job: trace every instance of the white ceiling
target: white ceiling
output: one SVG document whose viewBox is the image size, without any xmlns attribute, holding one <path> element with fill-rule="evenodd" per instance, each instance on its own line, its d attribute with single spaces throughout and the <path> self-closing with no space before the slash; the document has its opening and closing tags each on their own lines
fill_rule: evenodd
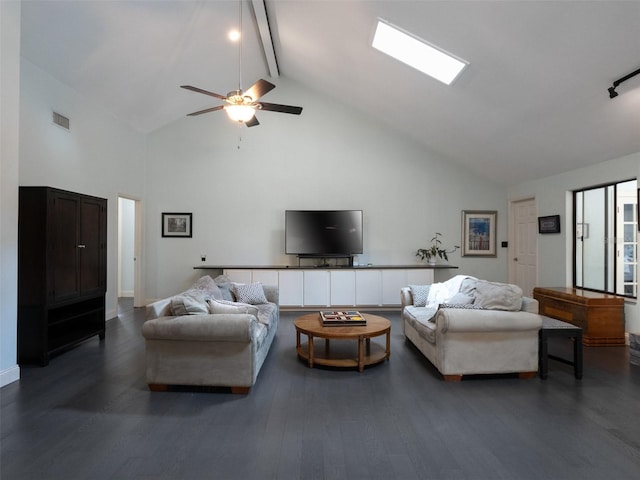
<svg viewBox="0 0 640 480">
<path fill-rule="evenodd" d="M 351 106 L 424 144 L 427 148 L 505 185 L 567 171 L 640 151 L 640 74 L 618 86 L 619 97 L 609 100 L 607 89 L 614 80 L 640 68 L 640 1 L 539 1 L 265 0 L 280 75 Z M 91 99 L 141 132 L 150 132 L 191 112 L 219 104 L 218 100 L 178 88 L 185 83 L 223 94 L 238 87 L 238 48 L 225 37 L 238 20 L 238 1 L 46 1 L 22 0 L 22 56 Z M 445 86 L 373 49 L 370 44 L 378 16 L 468 61 L 469 66 L 452 86 Z M 245 89 L 260 77 L 278 83 L 270 74 L 251 7 L 245 4 L 242 85 Z M 264 101 L 291 103 L 271 92 Z"/>
</svg>

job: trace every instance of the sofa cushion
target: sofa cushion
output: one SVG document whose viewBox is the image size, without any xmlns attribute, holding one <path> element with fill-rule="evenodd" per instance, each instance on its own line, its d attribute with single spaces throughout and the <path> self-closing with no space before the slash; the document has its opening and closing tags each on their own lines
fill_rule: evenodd
<svg viewBox="0 0 640 480">
<path fill-rule="evenodd" d="M 256 306 L 258 313 L 257 318 L 260 323 L 267 326 L 271 326 L 272 320 L 277 317 L 278 306 L 273 303 L 265 303 Z"/>
<path fill-rule="evenodd" d="M 418 307 L 422 307 L 426 306 L 428 297 L 429 295 L 430 285 L 410 285 L 410 289 L 412 294 L 413 302 L 413 306 Z"/>
<path fill-rule="evenodd" d="M 200 290 L 194 289 L 175 296 L 171 298 L 171 314 L 175 316 L 184 315 L 204 314 L 209 313 L 208 307 L 206 301 L 206 294 Z"/>
<path fill-rule="evenodd" d="M 209 308 L 207 313 L 218 314 L 250 314 L 258 317 L 258 308 L 252 305 L 225 301 L 221 301 L 213 299 L 209 299 L 208 304 Z"/>
<path fill-rule="evenodd" d="M 437 311 L 437 306 L 422 307 L 408 306 L 404 310 L 409 314 L 408 316 L 413 318 L 417 321 L 421 323 L 425 323 L 432 319 Z"/>
<path fill-rule="evenodd" d="M 475 305 L 488 309 L 511 311 L 520 311 L 522 304 L 522 299 L 523 293 L 521 288 L 516 285 L 498 283 L 478 280 L 476 284 L 475 297 Z"/>
<path fill-rule="evenodd" d="M 468 276 L 461 282 L 459 292 L 474 297 L 475 295 L 476 284 L 478 280 L 477 278 Z"/>
<path fill-rule="evenodd" d="M 232 284 L 230 283 L 218 283 L 217 285 L 220 291 L 222 296 L 221 300 L 224 300 L 233 302 L 235 300 L 232 291 Z"/>
<path fill-rule="evenodd" d="M 459 292 L 449 299 L 446 303 L 451 304 L 455 304 L 459 305 L 466 304 L 473 304 L 475 299 L 474 296 L 466 294 L 466 293 Z"/>
<path fill-rule="evenodd" d="M 264 342 L 267 337 L 269 329 L 267 326 L 261 323 L 258 323 L 256 329 L 255 341 L 257 350 L 259 350 L 262 346 Z"/>
<path fill-rule="evenodd" d="M 214 280 L 220 291 L 222 295 L 222 300 L 232 301 L 232 303 L 235 299 L 232 292 L 232 284 L 230 280 L 227 276 L 223 275 L 218 275 Z"/>
<path fill-rule="evenodd" d="M 237 302 L 253 305 L 264 304 L 268 303 L 261 282 L 253 282 L 255 283 L 245 284 L 234 283 L 232 290 L 233 293 Z"/>
<path fill-rule="evenodd" d="M 209 298 L 213 298 L 219 300 L 223 299 L 222 293 L 220 289 L 213 279 L 209 275 L 205 275 L 198 279 L 191 288 L 191 290 L 195 289 L 200 290 L 207 294 L 208 294 Z"/>
<path fill-rule="evenodd" d="M 436 337 L 435 335 L 436 327 L 432 320 L 437 310 L 435 307 L 422 307 L 409 306 L 405 307 L 403 316 L 413 327 L 418 333 L 423 338 L 432 344 L 436 344 Z"/>
</svg>

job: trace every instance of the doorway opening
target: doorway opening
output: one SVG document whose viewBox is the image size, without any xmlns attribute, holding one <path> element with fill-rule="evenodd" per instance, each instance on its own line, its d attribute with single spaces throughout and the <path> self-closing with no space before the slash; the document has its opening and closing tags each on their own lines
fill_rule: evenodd
<svg viewBox="0 0 640 480">
<path fill-rule="evenodd" d="M 119 313 L 135 307 L 144 306 L 141 284 L 141 222 L 141 201 L 132 197 L 120 195 L 118 199 L 118 264 L 117 285 L 118 307 Z"/>
</svg>

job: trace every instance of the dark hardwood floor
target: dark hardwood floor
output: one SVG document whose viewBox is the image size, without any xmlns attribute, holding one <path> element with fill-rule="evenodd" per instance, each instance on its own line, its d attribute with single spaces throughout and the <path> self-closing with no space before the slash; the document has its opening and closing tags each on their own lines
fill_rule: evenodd
<svg viewBox="0 0 640 480">
<path fill-rule="evenodd" d="M 386 479 L 635 479 L 640 477 L 640 368 L 629 364 L 627 347 L 586 347 L 584 379 L 575 380 L 570 366 L 550 360 L 548 380 L 499 377 L 468 378 L 459 383 L 445 383 L 428 361 L 403 339 L 399 312 L 376 312 L 392 320 L 391 361 L 368 368 L 363 372 L 308 368 L 296 358 L 293 319 L 301 313 L 282 312 L 278 334 L 255 386 L 247 397 L 222 391 L 181 390 L 152 394 L 145 384 L 144 344 L 140 332 L 145 311 L 123 307 L 118 318 L 108 321 L 106 340 L 100 343 L 96 337 L 55 358 L 48 367 L 22 367 L 20 381 L 2 388 L 0 477 L 4 480 L 37 479 Z M 569 355 L 569 344 L 556 342 L 552 347 Z"/>
</svg>

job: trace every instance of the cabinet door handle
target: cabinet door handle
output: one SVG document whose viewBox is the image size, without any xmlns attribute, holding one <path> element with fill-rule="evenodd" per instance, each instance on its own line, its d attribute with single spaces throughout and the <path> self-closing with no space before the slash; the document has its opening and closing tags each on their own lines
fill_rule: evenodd
<svg viewBox="0 0 640 480">
<path fill-rule="evenodd" d="M 84 248 L 82 249 L 86 248 L 86 245 L 85 244 L 81 244 L 77 245 L 77 248 Z"/>
</svg>

